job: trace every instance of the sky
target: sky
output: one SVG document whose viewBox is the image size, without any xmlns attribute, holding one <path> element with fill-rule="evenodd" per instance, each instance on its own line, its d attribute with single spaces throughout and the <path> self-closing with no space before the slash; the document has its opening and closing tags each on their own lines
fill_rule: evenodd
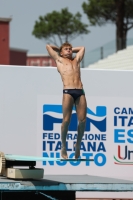
<svg viewBox="0 0 133 200">
<path fill-rule="evenodd" d="M 28 54 L 47 54 L 46 48 L 45 48 L 47 41 L 37 39 L 32 35 L 32 31 L 36 20 L 38 20 L 39 16 L 43 16 L 53 11 L 54 10 L 59 11 L 63 8 L 68 8 L 68 10 L 74 14 L 79 11 L 82 15 L 82 20 L 80 20 L 84 23 L 89 24 L 87 17 L 84 13 L 82 8 L 82 4 L 83 2 L 87 2 L 87 0 L 31 0 L 0 0 L 0 17 L 12 18 L 12 21 L 10 23 L 10 47 L 15 48 L 25 49 L 28 50 Z M 115 25 L 111 24 L 106 25 L 101 27 L 97 26 L 93 27 L 91 26 L 87 28 L 90 30 L 90 33 L 86 35 L 79 36 L 73 40 L 71 42 L 73 46 L 85 46 L 86 50 L 86 52 L 89 52 L 104 45 L 105 44 L 114 40 L 115 40 L 115 34 L 116 30 Z M 131 29 L 128 33 L 128 38 L 133 38 L 133 29 Z"/>
</svg>

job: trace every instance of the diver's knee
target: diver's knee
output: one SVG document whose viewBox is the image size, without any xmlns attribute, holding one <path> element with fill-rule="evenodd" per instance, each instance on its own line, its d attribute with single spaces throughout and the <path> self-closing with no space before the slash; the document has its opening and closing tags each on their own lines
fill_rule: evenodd
<svg viewBox="0 0 133 200">
<path fill-rule="evenodd" d="M 69 124 L 69 121 L 67 120 L 63 120 L 61 127 L 62 125 L 62 129 L 64 126 L 64 128 L 68 128 Z"/>
<path fill-rule="evenodd" d="M 79 125 L 87 124 L 86 123 L 86 118 L 85 118 L 81 120 L 79 120 Z"/>
</svg>

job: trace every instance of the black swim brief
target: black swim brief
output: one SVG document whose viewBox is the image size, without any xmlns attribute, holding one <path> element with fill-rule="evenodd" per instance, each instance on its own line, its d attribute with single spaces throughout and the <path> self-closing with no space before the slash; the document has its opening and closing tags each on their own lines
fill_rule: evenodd
<svg viewBox="0 0 133 200">
<path fill-rule="evenodd" d="M 85 93 L 83 89 L 64 89 L 63 92 L 64 94 L 68 94 L 72 96 L 74 100 L 75 103 L 76 99 L 82 95 L 85 95 Z"/>
</svg>

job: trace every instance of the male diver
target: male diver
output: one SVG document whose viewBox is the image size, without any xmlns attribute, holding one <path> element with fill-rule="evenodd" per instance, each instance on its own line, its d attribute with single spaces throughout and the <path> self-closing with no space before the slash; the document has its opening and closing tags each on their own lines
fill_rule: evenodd
<svg viewBox="0 0 133 200">
<path fill-rule="evenodd" d="M 60 48 L 57 47 L 52 45 L 46 45 L 47 50 L 50 55 L 55 61 L 57 65 L 57 69 L 61 76 L 63 83 L 63 97 L 62 101 L 63 115 L 63 119 L 61 127 L 61 140 L 62 144 L 61 151 L 61 155 L 64 159 L 68 159 L 66 148 L 66 139 L 69 125 L 71 117 L 73 105 L 75 105 L 77 115 L 78 119 L 78 128 L 77 141 L 75 145 L 75 160 L 76 158 L 77 160 L 80 155 L 80 148 L 82 137 L 83 137 L 86 123 L 87 104 L 83 87 L 81 80 L 80 71 L 80 63 L 83 58 L 85 50 L 85 48 L 83 47 L 77 47 L 73 48 L 71 44 L 67 42 L 63 44 L 62 44 Z M 76 53 L 76 56 L 74 58 L 72 57 L 73 53 Z"/>
</svg>

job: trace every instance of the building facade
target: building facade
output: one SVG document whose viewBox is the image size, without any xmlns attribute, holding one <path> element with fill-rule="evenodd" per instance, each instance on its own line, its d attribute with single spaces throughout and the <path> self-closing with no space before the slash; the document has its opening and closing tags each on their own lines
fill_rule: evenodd
<svg viewBox="0 0 133 200">
<path fill-rule="evenodd" d="M 43 67 L 47 66 L 51 66 L 55 67 L 56 65 L 56 64 L 52 58 L 48 55 L 43 55 L 45 54 L 39 55 L 27 55 L 28 50 L 21 49 L 15 48 L 10 48 L 10 21 L 13 19 L 9 18 L 0 18 L 0 65 L 10 65 L 33 66 L 39 66 Z"/>
<path fill-rule="evenodd" d="M 30 54 L 28 55 L 27 56 L 27 66 L 39 66 L 43 67 L 47 66 L 51 66 L 55 67 L 56 65 L 55 61 L 48 55 L 41 54 L 43 55 L 39 54 L 41 55 L 37 54 L 39 55 L 35 54 Z"/>
<path fill-rule="evenodd" d="M 7 65 L 11 64 L 10 63 L 10 56 L 9 41 L 9 24 L 11 20 L 11 18 L 0 18 L 0 64 Z"/>
</svg>

